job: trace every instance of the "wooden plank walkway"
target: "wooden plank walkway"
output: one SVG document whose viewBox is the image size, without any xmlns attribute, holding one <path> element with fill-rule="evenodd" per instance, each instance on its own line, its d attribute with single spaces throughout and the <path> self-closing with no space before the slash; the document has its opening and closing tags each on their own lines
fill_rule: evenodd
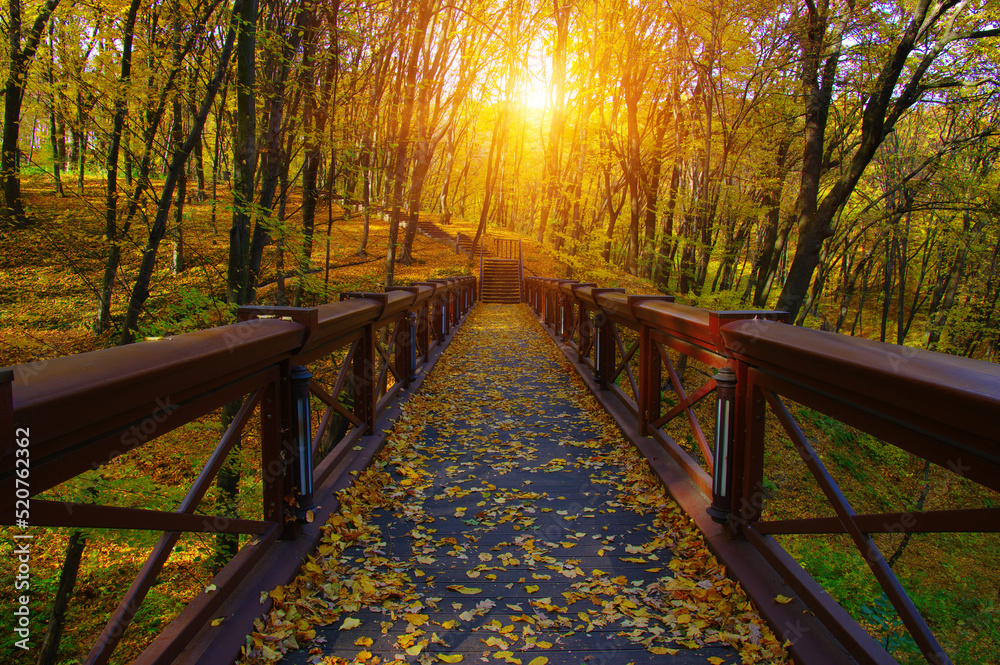
<svg viewBox="0 0 1000 665">
<path fill-rule="evenodd" d="M 284 662 L 289 664 L 406 661 L 414 663 L 463 662 L 549 664 L 786 662 L 786 655 L 736 584 L 728 580 L 686 515 L 669 499 L 643 460 L 599 407 L 524 306 L 478 305 L 397 425 L 376 463 L 362 475 L 326 528 L 323 543 L 295 583 L 271 592 L 276 606 L 247 640 L 254 648 L 244 662 Z"/>
</svg>

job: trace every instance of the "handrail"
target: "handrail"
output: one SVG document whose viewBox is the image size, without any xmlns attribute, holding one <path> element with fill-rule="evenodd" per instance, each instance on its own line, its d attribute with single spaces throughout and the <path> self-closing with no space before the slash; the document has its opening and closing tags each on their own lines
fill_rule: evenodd
<svg viewBox="0 0 1000 665">
<path fill-rule="evenodd" d="M 712 311 L 671 302 L 669 297 L 629 296 L 619 289 L 602 289 L 570 280 L 529 277 L 525 279 L 528 303 L 596 389 L 624 408 L 619 418 L 641 436 L 654 439 L 712 503 L 708 513 L 732 535 L 749 541 L 861 663 L 893 662 L 886 652 L 823 590 L 772 537 L 776 534 L 846 533 L 850 535 L 927 660 L 934 663 L 950 662 L 868 533 L 890 531 L 909 532 L 1000 531 L 1000 508 L 858 515 L 850 506 L 782 400 L 787 397 L 994 490 L 1000 490 L 1000 444 L 995 429 L 1000 417 L 1000 365 L 787 325 L 787 315 L 772 311 Z M 775 415 L 819 484 L 837 517 L 764 521 L 764 453 L 769 433 L 762 425 L 767 410 Z M 687 392 L 680 368 L 687 357 L 696 359 L 719 371 L 701 386 Z M 693 407 L 714 392 L 717 406 L 714 426 L 706 436 Z M 686 422 L 696 447 L 681 446 L 665 428 L 678 420 Z M 661 414 L 668 397 L 674 404 Z M 631 366 L 638 365 L 638 380 Z"/>
<path fill-rule="evenodd" d="M 251 569 L 279 539 L 297 539 L 313 499 L 313 488 L 325 485 L 363 436 L 376 435 L 376 421 L 414 380 L 419 369 L 432 363 L 431 347 L 441 346 L 475 302 L 476 278 L 464 277 L 421 283 L 380 293 L 342 294 L 346 300 L 311 308 L 241 307 L 236 324 L 46 361 L 40 369 L 29 365 L 0 369 L 0 423 L 9 434 L 0 450 L 0 524 L 15 525 L 141 529 L 165 532 L 84 662 L 106 664 L 183 531 L 255 535 L 214 578 L 215 592 L 198 595 L 145 651 L 140 662 L 167 663 L 180 653 L 224 601 L 235 594 Z M 38 495 L 236 400 L 243 403 L 176 511 L 42 500 Z M 262 519 L 237 519 L 229 516 L 193 514 L 257 408 L 259 413 Z M 311 379 L 304 366 L 336 353 L 344 352 L 331 390 Z M 326 405 L 318 426 L 294 404 L 311 394 Z M 317 454 L 335 419 L 344 418 L 348 428 L 325 456 Z M 339 394 L 350 383 L 354 399 L 345 405 Z M 30 520 L 23 521 L 19 511 L 30 502 Z M 30 484 L 18 469 L 30 468 Z"/>
<path fill-rule="evenodd" d="M 524 302 L 524 277 L 523 254 L 523 243 L 522 239 L 518 239 L 518 264 L 519 286 L 519 302 Z"/>
</svg>

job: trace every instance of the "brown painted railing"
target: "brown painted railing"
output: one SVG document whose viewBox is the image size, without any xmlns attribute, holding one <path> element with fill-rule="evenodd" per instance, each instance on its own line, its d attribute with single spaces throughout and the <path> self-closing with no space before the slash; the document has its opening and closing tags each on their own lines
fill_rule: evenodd
<svg viewBox="0 0 1000 665">
<path fill-rule="evenodd" d="M 0 524 L 39 527 L 138 529 L 163 532 L 84 662 L 106 664 L 183 532 L 243 534 L 253 536 L 213 579 L 214 592 L 199 594 L 135 662 L 170 663 L 239 585 L 245 575 L 279 539 L 295 539 L 312 503 L 312 489 L 323 483 L 363 436 L 373 434 L 379 417 L 408 386 L 475 302 L 476 278 L 465 277 L 419 283 L 380 294 L 344 294 L 344 301 L 313 308 L 242 307 L 236 324 L 163 339 L 0 370 L 0 422 L 4 435 L 0 458 Z M 242 404 L 178 507 L 169 511 L 36 499 L 37 495 L 237 400 Z M 230 451 L 251 428 L 247 427 L 259 406 L 262 519 L 195 514 Z M 327 386 L 312 378 L 306 366 L 333 357 L 335 369 Z M 315 428 L 309 407 L 311 394 L 326 406 Z M 331 442 L 331 423 L 340 418 L 343 435 Z"/>
<path fill-rule="evenodd" d="M 496 257 L 504 259 L 519 259 L 520 240 L 516 239 L 508 239 L 496 238 Z"/>
<path fill-rule="evenodd" d="M 602 289 L 568 280 L 526 278 L 528 302 L 545 325 L 576 355 L 577 367 L 592 374 L 595 387 L 614 395 L 630 415 L 639 434 L 654 438 L 712 502 L 709 513 L 732 538 L 749 540 L 859 663 L 894 663 L 893 658 L 807 574 L 773 536 L 780 534 L 849 534 L 928 662 L 951 662 L 869 534 L 892 532 L 1000 532 L 1000 508 L 989 508 L 857 515 L 783 401 L 787 398 L 994 490 L 1000 490 L 1000 365 L 787 325 L 785 313 L 770 311 L 711 311 L 675 304 L 669 296 L 628 296 L 620 289 Z M 777 520 L 763 520 L 765 451 L 772 442 L 763 423 L 770 410 L 820 486 L 836 517 Z M 718 371 L 687 387 L 678 368 L 690 358 Z M 701 423 L 693 407 L 715 392 L 714 423 Z"/>
</svg>

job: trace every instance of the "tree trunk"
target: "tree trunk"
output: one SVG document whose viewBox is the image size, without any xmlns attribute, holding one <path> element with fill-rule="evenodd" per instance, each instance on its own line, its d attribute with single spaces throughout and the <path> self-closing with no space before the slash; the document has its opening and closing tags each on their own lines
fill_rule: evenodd
<svg viewBox="0 0 1000 665">
<path fill-rule="evenodd" d="M 964 274 L 973 236 L 977 235 L 983 226 L 984 216 L 974 224 L 970 224 L 970 215 L 967 210 L 963 215 L 964 232 L 960 240 L 960 244 L 951 268 L 948 280 L 939 306 L 936 310 L 936 316 L 931 325 L 927 344 L 927 348 L 935 350 L 940 342 L 942 333 L 946 325 L 949 314 L 957 299 L 959 289 Z"/>
<path fill-rule="evenodd" d="M 70 536 L 65 558 L 61 571 L 58 585 L 55 597 L 52 603 L 50 615 L 45 635 L 39 649 L 37 665 L 56 665 L 61 637 L 65 624 L 66 612 L 74 589 L 87 539 L 79 529 L 75 529 Z"/>
<path fill-rule="evenodd" d="M 108 252 L 98 302 L 98 315 L 95 325 L 95 332 L 99 334 L 106 332 L 110 327 L 110 309 L 115 280 L 120 261 L 120 240 L 117 222 L 118 195 L 117 182 L 120 147 L 128 108 L 126 92 L 129 86 L 131 75 L 132 48 L 136 18 L 140 0 L 132 0 L 129 7 L 123 38 L 121 69 L 119 79 L 119 86 L 115 94 L 114 105 L 115 110 L 107 159 L 105 214 L 105 240 L 108 244 Z"/>
<path fill-rule="evenodd" d="M 236 61 L 237 105 L 236 126 L 233 138 L 233 218 L 230 230 L 229 256 L 227 280 L 227 298 L 229 303 L 238 306 L 248 303 L 250 235 L 257 158 L 256 139 L 255 54 L 256 40 L 257 0 L 243 0 L 238 15 L 239 25 Z"/>
<path fill-rule="evenodd" d="M 54 68 L 54 21 L 50 21 L 49 26 L 49 44 L 50 58 L 47 64 L 47 74 L 51 96 L 49 109 L 50 131 L 50 142 L 52 154 L 53 176 L 56 194 L 61 198 L 65 196 L 61 175 L 60 153 L 58 136 L 59 128 L 57 121 L 57 111 L 59 95 L 55 87 Z"/>
<path fill-rule="evenodd" d="M 547 146 L 545 150 L 543 181 L 544 191 L 540 221 L 536 239 L 538 243 L 543 243 L 551 208 L 556 202 L 560 188 L 560 167 L 561 163 L 560 146 L 565 127 L 565 95 L 567 70 L 567 50 L 570 14 L 573 8 L 572 4 L 563 4 L 558 0 L 552 0 L 556 29 L 556 37 L 552 60 L 553 68 L 552 73 L 553 105 L 552 118 Z"/>
<path fill-rule="evenodd" d="M 0 219 L 5 219 L 18 225 L 27 223 L 21 192 L 18 152 L 19 148 L 20 111 L 29 68 L 36 51 L 47 20 L 60 0 L 46 0 L 34 22 L 23 49 L 21 45 L 21 13 L 20 0 L 10 0 L 7 24 L 10 49 L 10 59 L 7 80 L 5 84 L 2 145 L 0 149 L 0 178 L 3 182 L 4 206 L 0 211 Z"/>
<path fill-rule="evenodd" d="M 395 284 L 394 276 L 400 223 L 404 201 L 404 192 L 407 176 L 406 159 L 409 149 L 411 126 L 416 94 L 417 69 L 427 27 L 431 17 L 433 0 L 420 0 L 412 40 L 407 58 L 399 133 L 396 138 L 391 211 L 385 275 L 385 289 Z"/>
<path fill-rule="evenodd" d="M 240 20 L 244 0 L 236 0 L 232 20 L 213 79 L 209 83 L 201 106 L 186 140 L 174 152 L 156 209 L 156 216 L 153 222 L 136 281 L 132 289 L 119 344 L 128 344 L 134 341 L 134 334 L 140 314 L 149 295 L 149 286 L 155 264 L 157 250 L 165 233 L 168 214 L 175 187 L 184 167 L 186 160 L 200 136 L 212 104 L 226 72 L 233 49 L 237 25 L 247 25 Z M 253 0 L 246 0 L 247 4 L 254 5 Z"/>
<path fill-rule="evenodd" d="M 942 54 L 951 42 L 965 38 L 956 31 L 962 20 L 951 20 L 939 35 L 932 36 L 935 24 L 951 9 L 962 12 L 968 4 L 920 2 L 915 5 L 886 61 L 882 64 L 875 87 L 866 98 L 856 150 L 820 202 L 818 197 L 824 166 L 825 131 L 837 72 L 844 26 L 851 21 L 855 6 L 849 3 L 847 16 L 834 16 L 828 32 L 827 4 L 820 4 L 820 12 L 811 2 L 802 47 L 804 58 L 802 81 L 806 91 L 805 108 L 805 136 L 800 190 L 796 205 L 799 239 L 786 283 L 778 301 L 778 308 L 787 311 L 795 318 L 806 294 L 811 277 L 818 263 L 822 244 L 833 233 L 832 222 L 845 204 L 883 141 L 906 111 L 923 97 L 925 90 L 922 80 L 936 58 Z M 920 53 L 919 62 L 911 63 L 908 57 L 916 50 Z M 927 38 L 929 43 L 918 49 L 917 40 Z M 827 56 L 820 72 L 822 54 Z M 904 70 L 909 76 L 900 82 Z"/>
</svg>

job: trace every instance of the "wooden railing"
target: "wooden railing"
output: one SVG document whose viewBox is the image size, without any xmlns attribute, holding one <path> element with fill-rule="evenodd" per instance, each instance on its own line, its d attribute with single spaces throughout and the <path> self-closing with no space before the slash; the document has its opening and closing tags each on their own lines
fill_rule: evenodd
<svg viewBox="0 0 1000 665">
<path fill-rule="evenodd" d="M 508 239 L 496 238 L 496 257 L 503 259 L 520 259 L 520 254 L 519 252 L 521 240 L 517 239 Z"/>
<path fill-rule="evenodd" d="M 0 376 L 0 422 L 4 436 L 0 459 L 0 523 L 19 526 L 149 530 L 163 532 L 130 588 L 125 593 L 84 662 L 106 664 L 183 533 L 220 533 L 251 536 L 212 581 L 211 592 L 199 593 L 134 662 L 171 663 L 277 542 L 296 538 L 314 504 L 313 494 L 352 455 L 358 441 L 376 433 L 376 422 L 430 362 L 475 301 L 475 277 L 427 281 L 381 293 L 344 294 L 342 302 L 311 308 L 240 308 L 238 323 L 170 338 L 50 360 L 40 364 L 7 368 Z M 41 499 L 37 496 L 229 404 L 241 404 L 175 510 L 157 510 Z M 195 514 L 230 452 L 253 430 L 259 433 L 259 469 L 262 486 L 260 519 L 244 519 L 222 514 Z M 332 366 L 324 383 L 307 366 Z M 324 405 L 322 414 L 311 415 L 312 403 Z M 339 422 L 335 441 L 331 435 L 333 422 Z"/>
<path fill-rule="evenodd" d="M 896 577 L 870 533 L 1000 532 L 1000 507 L 858 515 L 828 471 L 784 399 L 827 416 L 996 491 L 1000 491 L 1000 365 L 787 325 L 785 313 L 772 311 L 710 311 L 674 303 L 671 296 L 628 296 L 620 289 L 605 289 L 572 281 L 528 277 L 526 283 L 529 304 L 583 372 L 591 373 L 595 389 L 614 396 L 640 435 L 654 438 L 711 502 L 708 512 L 732 539 L 747 539 L 852 655 L 862 663 L 895 663 L 894 659 L 806 573 L 773 536 L 780 534 L 848 534 L 928 662 L 951 662 Z M 763 426 L 767 417 L 775 419 L 818 484 L 835 517 L 765 520 L 765 465 L 765 451 L 777 444 L 775 430 Z M 694 408 L 714 393 L 715 408 Z"/>
</svg>

